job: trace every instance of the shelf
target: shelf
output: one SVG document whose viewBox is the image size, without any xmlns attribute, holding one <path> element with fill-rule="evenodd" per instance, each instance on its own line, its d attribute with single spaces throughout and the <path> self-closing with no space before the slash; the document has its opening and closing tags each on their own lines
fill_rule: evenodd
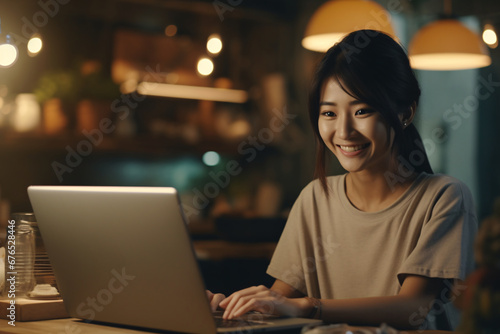
<svg viewBox="0 0 500 334">
<path fill-rule="evenodd" d="M 0 152 L 9 153 L 31 151 L 35 150 L 45 152 L 65 152 L 70 148 L 76 150 L 80 148 L 87 151 L 90 143 L 93 151 L 111 153 L 153 154 L 185 153 L 202 153 L 212 150 L 222 153 L 232 154 L 237 152 L 238 142 L 216 138 L 212 139 L 203 139 L 196 143 L 190 143 L 177 139 L 173 139 L 165 137 L 148 135 L 137 136 L 128 138 L 124 137 L 104 137 L 101 139 L 97 138 L 92 141 L 85 136 L 65 135 L 50 136 L 39 134 L 20 134 L 13 133 L 0 135 Z"/>
</svg>

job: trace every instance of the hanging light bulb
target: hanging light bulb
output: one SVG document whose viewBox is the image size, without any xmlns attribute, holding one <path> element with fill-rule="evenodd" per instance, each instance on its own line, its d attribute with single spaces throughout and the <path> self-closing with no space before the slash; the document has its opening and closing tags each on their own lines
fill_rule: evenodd
<svg viewBox="0 0 500 334">
<path fill-rule="evenodd" d="M 33 57 L 34 56 L 35 56 L 41 51 L 43 44 L 41 37 L 38 35 L 33 35 L 29 41 L 28 40 L 27 47 L 28 55 Z"/>
<path fill-rule="evenodd" d="M 0 66 L 3 67 L 8 67 L 13 65 L 16 61 L 18 57 L 18 52 L 17 47 L 13 46 L 15 45 L 10 44 L 10 37 L 11 36 L 7 35 L 7 42 L 3 44 L 0 45 Z"/>
<path fill-rule="evenodd" d="M 14 46 L 10 44 L 3 44 L 1 45 L 0 46 L 0 66 L 4 67 L 8 67 L 15 63 L 17 59 L 18 55 L 17 48 Z"/>
<path fill-rule="evenodd" d="M 217 54 L 221 51 L 223 46 L 222 43 L 220 36 L 217 34 L 213 34 L 209 36 L 207 43 L 207 50 L 212 54 Z"/>
<path fill-rule="evenodd" d="M 0 67 L 8 67 L 14 64 L 18 57 L 18 51 L 16 47 L 14 45 L 10 44 L 10 36 L 6 34 L 6 42 L 2 44 L 0 44 Z M 0 22 L 0 34 L 1 32 L 1 20 Z"/>
<path fill-rule="evenodd" d="M 493 26 L 489 24 L 486 24 L 483 31 L 482 38 L 485 43 L 491 48 L 496 48 L 498 45 L 498 39 L 495 31 Z"/>
<path fill-rule="evenodd" d="M 204 76 L 208 76 L 209 75 L 213 72 L 214 68 L 214 64 L 213 64 L 212 60 L 211 60 L 207 58 L 203 58 L 199 60 L 197 67 L 198 73 Z"/>
</svg>

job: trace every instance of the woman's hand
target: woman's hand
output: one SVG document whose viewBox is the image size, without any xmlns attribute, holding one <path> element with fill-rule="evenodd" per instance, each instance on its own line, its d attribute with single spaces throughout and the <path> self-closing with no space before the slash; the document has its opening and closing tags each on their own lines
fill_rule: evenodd
<svg viewBox="0 0 500 334">
<path fill-rule="evenodd" d="M 221 302 L 222 301 L 226 298 L 225 295 L 218 293 L 215 294 L 208 290 L 206 290 L 207 297 L 210 303 L 210 305 L 212 312 L 215 312 Z"/>
<path fill-rule="evenodd" d="M 272 290 L 262 285 L 241 290 L 232 294 L 221 302 L 219 306 L 225 310 L 223 317 L 225 319 L 230 319 L 238 317 L 250 311 L 257 311 L 263 313 L 289 316 L 296 317 L 304 316 L 307 312 L 308 308 L 312 307 L 308 301 L 304 298 L 287 298 Z"/>
</svg>

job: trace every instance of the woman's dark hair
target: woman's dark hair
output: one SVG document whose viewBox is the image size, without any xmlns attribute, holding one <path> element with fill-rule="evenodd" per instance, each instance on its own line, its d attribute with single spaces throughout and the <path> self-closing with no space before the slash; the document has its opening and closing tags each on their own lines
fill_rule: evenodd
<svg viewBox="0 0 500 334">
<path fill-rule="evenodd" d="M 309 113 L 317 144 L 315 177 L 319 178 L 324 190 L 328 193 L 328 189 L 326 181 L 326 156 L 327 148 L 320 135 L 318 125 L 321 95 L 323 84 L 328 78 L 334 78 L 346 93 L 367 104 L 380 113 L 389 126 L 388 133 L 392 127 L 395 134 L 393 146 L 391 150 L 396 152 L 399 161 L 406 169 L 405 173 L 409 171 L 433 173 L 421 138 L 413 122 L 404 128 L 398 115 L 408 115 L 411 108 L 416 108 L 420 95 L 419 85 L 404 49 L 391 37 L 381 32 L 373 30 L 358 30 L 348 35 L 328 50 L 319 65 L 315 74 L 309 97 Z M 393 177 L 400 178 L 405 176 L 399 175 L 393 175 Z"/>
</svg>

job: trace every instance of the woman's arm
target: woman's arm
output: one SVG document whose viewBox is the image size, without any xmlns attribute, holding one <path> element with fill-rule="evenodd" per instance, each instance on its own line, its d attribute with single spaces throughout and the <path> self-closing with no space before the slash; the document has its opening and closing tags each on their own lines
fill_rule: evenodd
<svg viewBox="0 0 500 334">
<path fill-rule="evenodd" d="M 394 296 L 331 300 L 321 300 L 322 306 L 322 319 L 328 322 L 344 322 L 355 325 L 379 325 L 383 322 L 398 328 L 411 328 L 417 326 L 422 323 L 430 308 L 433 302 L 441 293 L 445 287 L 442 279 L 434 279 L 426 277 L 413 275 L 409 275 L 405 279 L 398 295 Z"/>
<path fill-rule="evenodd" d="M 278 279 L 276 279 L 276 280 L 271 288 L 272 291 L 274 291 L 284 297 L 291 298 L 295 298 L 304 297 L 304 294 L 294 288 L 290 285 Z"/>
<path fill-rule="evenodd" d="M 384 322 L 392 326 L 400 328 L 410 328 L 416 326 L 415 317 L 425 317 L 433 300 L 438 296 L 443 288 L 443 280 L 413 275 L 408 275 L 405 279 L 399 294 L 395 296 L 346 299 L 321 299 L 321 310 L 316 311 L 316 316 L 327 322 L 337 323 L 341 322 L 356 325 L 379 325 Z M 228 318 L 238 317 L 251 310 L 290 316 L 306 317 L 310 315 L 314 305 L 311 301 L 303 297 L 301 293 L 282 281 L 277 280 L 270 290 L 262 286 L 253 287 L 236 292 L 221 302 L 220 306 L 226 309 L 223 317 Z"/>
</svg>

